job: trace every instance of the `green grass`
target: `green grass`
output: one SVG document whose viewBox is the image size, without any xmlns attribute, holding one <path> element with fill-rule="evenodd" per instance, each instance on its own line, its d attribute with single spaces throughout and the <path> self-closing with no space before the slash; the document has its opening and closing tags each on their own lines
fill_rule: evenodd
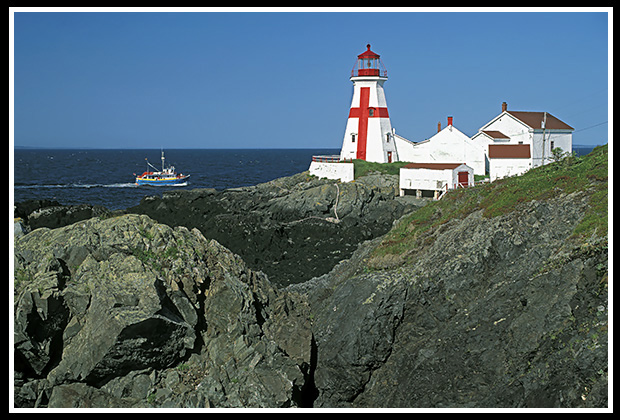
<svg viewBox="0 0 620 420">
<path fill-rule="evenodd" d="M 398 175 L 400 168 L 404 166 L 410 162 L 377 163 L 373 162 L 369 162 L 362 160 L 356 159 L 353 160 L 354 166 L 354 175 L 355 179 L 368 174 L 372 172 L 378 172 L 383 174 Z"/>
<path fill-rule="evenodd" d="M 520 176 L 511 177 L 470 188 L 449 191 L 441 200 L 430 203 L 405 218 L 387 234 L 380 246 L 373 253 L 371 261 L 381 261 L 392 256 L 398 259 L 398 255 L 422 246 L 430 239 L 426 232 L 454 219 L 461 219 L 478 210 L 483 210 L 483 216 L 490 218 L 513 212 L 520 204 L 534 200 L 545 200 L 578 191 L 585 191 L 589 196 L 589 205 L 581 221 L 572 233 L 571 240 L 578 241 L 594 236 L 603 237 L 607 235 L 608 223 L 608 146 L 598 146 L 588 155 L 578 158 L 570 156 L 558 162 L 533 169 Z"/>
</svg>

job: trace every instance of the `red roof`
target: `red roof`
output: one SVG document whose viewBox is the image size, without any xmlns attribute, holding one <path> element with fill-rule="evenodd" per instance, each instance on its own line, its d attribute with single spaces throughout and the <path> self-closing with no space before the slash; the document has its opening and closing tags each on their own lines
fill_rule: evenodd
<svg viewBox="0 0 620 420">
<path fill-rule="evenodd" d="M 483 130 L 482 132 L 495 139 L 509 139 L 509 137 L 499 131 L 489 130 L 485 131 Z"/>
<path fill-rule="evenodd" d="M 370 50 L 370 44 L 367 44 L 367 51 L 366 51 L 358 56 L 359 59 L 370 58 L 378 58 L 381 56 L 377 54 Z"/>
<path fill-rule="evenodd" d="M 454 169 L 463 164 L 464 163 L 410 163 L 406 165 L 405 164 L 404 168 L 422 168 L 439 170 L 450 169 Z"/>
<path fill-rule="evenodd" d="M 530 145 L 525 144 L 523 145 L 488 145 L 489 154 L 489 158 L 531 158 L 530 149 Z"/>
<path fill-rule="evenodd" d="M 532 128 L 537 129 L 542 129 L 542 121 L 543 121 L 545 112 L 512 111 L 507 111 L 507 113 L 513 116 L 527 125 Z M 546 129 L 559 129 L 574 130 L 574 128 L 565 123 L 554 116 L 547 112 L 546 115 Z"/>
</svg>

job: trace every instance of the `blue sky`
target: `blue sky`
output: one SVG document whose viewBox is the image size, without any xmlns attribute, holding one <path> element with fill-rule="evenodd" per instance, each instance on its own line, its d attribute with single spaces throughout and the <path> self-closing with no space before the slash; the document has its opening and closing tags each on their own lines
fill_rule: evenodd
<svg viewBox="0 0 620 420">
<path fill-rule="evenodd" d="M 609 46 L 608 9 L 540 12 L 487 11 L 455 13 L 384 9 L 360 12 L 345 11 L 301 12 L 214 12 L 207 8 L 195 13 L 173 8 L 168 12 L 32 12 L 14 7 L 14 146 L 38 147 L 165 148 L 340 148 L 353 90 L 349 77 L 357 55 L 365 51 L 367 42 L 380 55 L 390 77 L 384 85 L 391 121 L 398 134 L 417 142 L 433 135 L 440 120 L 445 127 L 447 116 L 454 116 L 454 126 L 470 136 L 500 112 L 503 100 L 514 111 L 547 111 L 574 127 L 573 143 L 591 145 L 608 143 Z"/>
</svg>

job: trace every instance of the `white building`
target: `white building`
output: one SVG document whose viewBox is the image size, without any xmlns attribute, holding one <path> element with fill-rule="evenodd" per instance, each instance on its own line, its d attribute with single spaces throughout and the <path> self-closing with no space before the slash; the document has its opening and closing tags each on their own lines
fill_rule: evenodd
<svg viewBox="0 0 620 420">
<path fill-rule="evenodd" d="M 473 143 L 469 137 L 453 126 L 453 117 L 448 117 L 448 124 L 445 128 L 441 129 L 441 123 L 438 124 L 438 131 L 435 135 L 428 139 L 417 143 L 412 142 L 398 135 L 394 135 L 394 140 L 399 161 L 411 162 L 438 163 L 444 163 L 463 162 L 473 169 L 476 175 L 485 175 L 486 171 L 486 165 L 485 161 L 486 149 L 477 144 Z"/>
<path fill-rule="evenodd" d="M 572 153 L 572 127 L 547 112 L 508 111 L 506 102 L 503 102 L 501 113 L 479 129 L 478 133 L 471 137 L 471 141 L 485 150 L 487 158 L 487 166 L 491 180 L 524 172 L 530 168 L 539 166 L 552 162 L 552 150 L 559 147 L 564 152 Z M 493 146 L 516 146 L 514 145 L 529 146 L 529 155 L 526 158 L 525 147 L 501 149 Z M 494 159 L 502 160 L 493 162 Z"/>
<path fill-rule="evenodd" d="M 421 164 L 453 165 L 457 162 L 464 164 L 477 175 L 489 173 L 491 180 L 522 173 L 530 169 L 552 161 L 552 150 L 559 148 L 564 152 L 572 153 L 572 127 L 547 112 L 508 111 L 506 101 L 502 105 L 502 112 L 482 127 L 471 139 L 454 126 L 452 117 L 448 117 L 448 124 L 443 130 L 439 124 L 437 133 L 426 141 L 414 142 L 396 134 L 391 125 L 383 84 L 387 79 L 387 73 L 378 54 L 371 51 L 368 43 L 367 50 L 358 56 L 350 77 L 354 89 L 340 154 L 327 157 L 316 157 L 311 164 L 310 173 L 317 176 L 344 181 L 352 179 L 352 165 L 342 165 L 355 159 L 381 163 L 387 163 L 400 161 Z M 414 187 L 410 184 L 400 190 L 437 190 L 432 188 Z M 422 174 L 423 171 L 413 171 L 404 182 L 413 182 L 412 173 Z M 446 185 L 455 183 L 451 180 L 445 179 Z M 430 177 L 436 183 L 441 179 Z"/>
<path fill-rule="evenodd" d="M 374 162 L 384 163 L 398 160 L 392 136 L 392 130 L 383 85 L 387 78 L 387 73 L 380 60 L 380 56 L 370 50 L 370 43 L 365 52 L 359 55 L 355 66 L 352 71 L 350 79 L 354 85 L 354 90 L 340 155 L 341 160 L 359 159 Z"/>
<path fill-rule="evenodd" d="M 532 163 L 530 145 L 526 144 L 515 144 L 517 145 L 504 144 L 500 145 L 491 143 L 488 147 L 490 181 L 500 178 L 521 174 L 532 168 Z"/>
<path fill-rule="evenodd" d="M 309 173 L 320 178 L 324 178 L 338 180 L 342 182 L 349 182 L 354 180 L 354 163 L 352 162 L 340 161 L 338 156 L 313 156 L 309 169 Z"/>
<path fill-rule="evenodd" d="M 432 197 L 436 199 L 444 192 L 450 189 L 471 186 L 474 182 L 474 169 L 467 165 L 458 163 L 428 163 L 411 163 L 406 165 L 400 169 L 399 182 L 400 195 L 415 195 L 419 197 Z"/>
</svg>

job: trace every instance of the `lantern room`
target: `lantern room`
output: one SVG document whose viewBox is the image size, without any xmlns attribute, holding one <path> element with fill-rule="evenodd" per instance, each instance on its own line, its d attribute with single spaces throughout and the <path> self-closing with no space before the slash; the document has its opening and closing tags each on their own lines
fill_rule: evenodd
<svg viewBox="0 0 620 420">
<path fill-rule="evenodd" d="M 387 71 L 383 65 L 378 54 L 370 50 L 370 44 L 367 44 L 367 50 L 363 53 L 359 55 L 355 65 L 351 73 L 351 77 L 368 76 L 378 76 L 387 78 Z"/>
</svg>

